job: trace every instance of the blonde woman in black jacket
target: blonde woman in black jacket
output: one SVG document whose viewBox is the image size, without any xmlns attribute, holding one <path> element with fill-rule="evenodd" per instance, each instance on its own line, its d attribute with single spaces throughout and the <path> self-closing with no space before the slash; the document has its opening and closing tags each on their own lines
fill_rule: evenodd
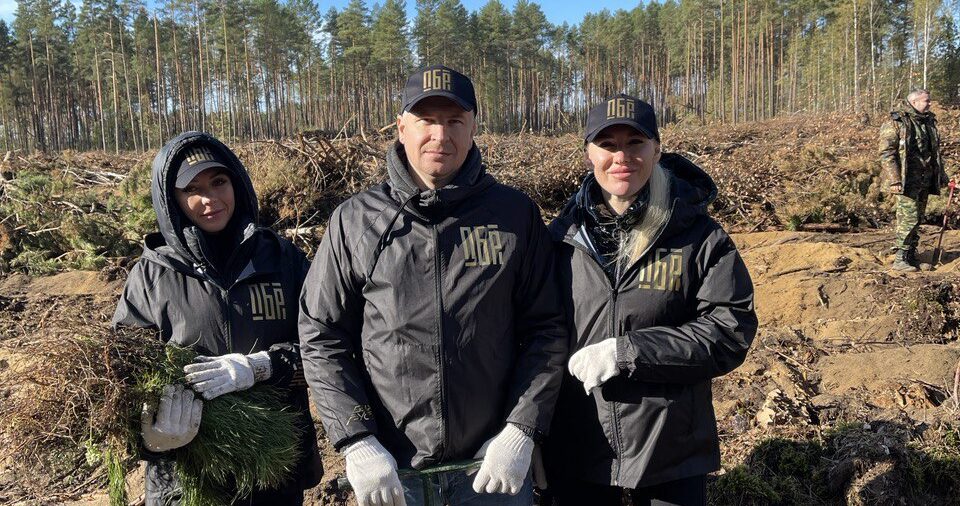
<svg viewBox="0 0 960 506">
<path fill-rule="evenodd" d="M 618 94 L 593 108 L 587 118 L 585 162 L 593 170 L 550 228 L 558 249 L 558 273 L 570 317 L 571 353 L 545 454 L 551 491 L 558 505 L 620 505 L 625 490 L 636 504 L 705 505 L 705 475 L 719 468 L 720 458 L 716 423 L 711 400 L 711 379 L 729 372 L 742 363 L 757 329 L 752 282 L 736 247 L 721 226 L 707 214 L 707 207 L 716 195 L 716 186 L 705 172 L 681 156 L 662 153 L 653 107 L 634 97 Z"/>
</svg>

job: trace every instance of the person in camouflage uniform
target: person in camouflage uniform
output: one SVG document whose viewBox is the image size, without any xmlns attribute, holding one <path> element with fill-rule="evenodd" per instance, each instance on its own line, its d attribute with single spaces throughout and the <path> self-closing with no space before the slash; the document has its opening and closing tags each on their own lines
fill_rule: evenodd
<svg viewBox="0 0 960 506">
<path fill-rule="evenodd" d="M 939 137 L 934 113 L 930 112 L 930 93 L 925 90 L 913 90 L 897 110 L 891 112 L 890 117 L 880 129 L 879 154 L 886 186 L 884 190 L 897 196 L 896 213 L 896 257 L 892 269 L 900 271 L 918 271 L 919 267 L 916 258 L 916 251 L 919 240 L 919 224 L 924 214 L 929 194 L 938 195 L 948 181 L 939 147 Z"/>
</svg>

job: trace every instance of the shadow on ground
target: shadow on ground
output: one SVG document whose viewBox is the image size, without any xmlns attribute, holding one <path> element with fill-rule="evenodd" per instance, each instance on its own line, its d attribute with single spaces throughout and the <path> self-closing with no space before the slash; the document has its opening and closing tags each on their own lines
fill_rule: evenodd
<svg viewBox="0 0 960 506">
<path fill-rule="evenodd" d="M 867 505 L 922 504 L 958 504 L 960 500 L 960 430 L 955 427 L 926 427 L 921 424 L 913 428 L 897 422 L 877 421 L 876 422 L 841 425 L 824 433 L 816 440 L 766 439 L 757 445 L 744 463 L 711 480 L 708 486 L 709 505 L 798 505 L 831 504 Z"/>
</svg>

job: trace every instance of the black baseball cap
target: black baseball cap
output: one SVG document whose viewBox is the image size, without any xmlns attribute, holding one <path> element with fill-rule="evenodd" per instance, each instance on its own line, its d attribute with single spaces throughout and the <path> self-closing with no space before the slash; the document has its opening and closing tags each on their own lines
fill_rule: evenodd
<svg viewBox="0 0 960 506">
<path fill-rule="evenodd" d="M 441 96 L 452 100 L 465 110 L 475 112 L 477 107 L 474 87 L 470 79 L 457 71 L 442 65 L 434 65 L 414 72 L 407 80 L 402 95 L 402 112 L 408 111 L 423 99 L 434 96 Z"/>
<path fill-rule="evenodd" d="M 227 168 L 226 162 L 218 158 L 216 151 L 207 146 L 201 145 L 188 148 L 185 152 L 185 157 L 178 170 L 175 185 L 176 188 L 182 189 L 186 187 L 198 173 L 209 168 L 218 167 Z"/>
<path fill-rule="evenodd" d="M 650 138 L 660 141 L 655 112 L 651 105 L 635 97 L 624 94 L 616 94 L 590 109 L 587 118 L 584 138 L 586 142 L 591 142 L 604 129 L 613 125 L 629 125 Z"/>
</svg>

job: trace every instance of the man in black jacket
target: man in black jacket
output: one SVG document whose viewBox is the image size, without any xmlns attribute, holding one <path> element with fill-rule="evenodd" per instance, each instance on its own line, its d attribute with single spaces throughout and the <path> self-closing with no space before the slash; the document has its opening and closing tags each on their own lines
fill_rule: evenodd
<svg viewBox="0 0 960 506">
<path fill-rule="evenodd" d="M 412 74 L 403 91 L 403 110 L 397 121 L 399 141 L 387 151 L 389 180 L 346 201 L 335 210 L 302 290 L 299 328 L 305 373 L 329 439 L 346 457 L 347 475 L 361 505 L 420 504 L 430 493 L 434 504 L 531 504 L 532 498 L 529 470 L 534 441 L 548 430 L 566 356 L 567 340 L 553 276 L 553 248 L 537 207 L 525 194 L 496 182 L 486 171 L 474 142 L 476 101 L 471 80 L 448 67 L 434 66 Z M 484 458 L 475 478 L 461 471 L 430 476 L 430 486 L 398 479 L 397 466 L 421 468 L 473 458 Z"/>
</svg>

